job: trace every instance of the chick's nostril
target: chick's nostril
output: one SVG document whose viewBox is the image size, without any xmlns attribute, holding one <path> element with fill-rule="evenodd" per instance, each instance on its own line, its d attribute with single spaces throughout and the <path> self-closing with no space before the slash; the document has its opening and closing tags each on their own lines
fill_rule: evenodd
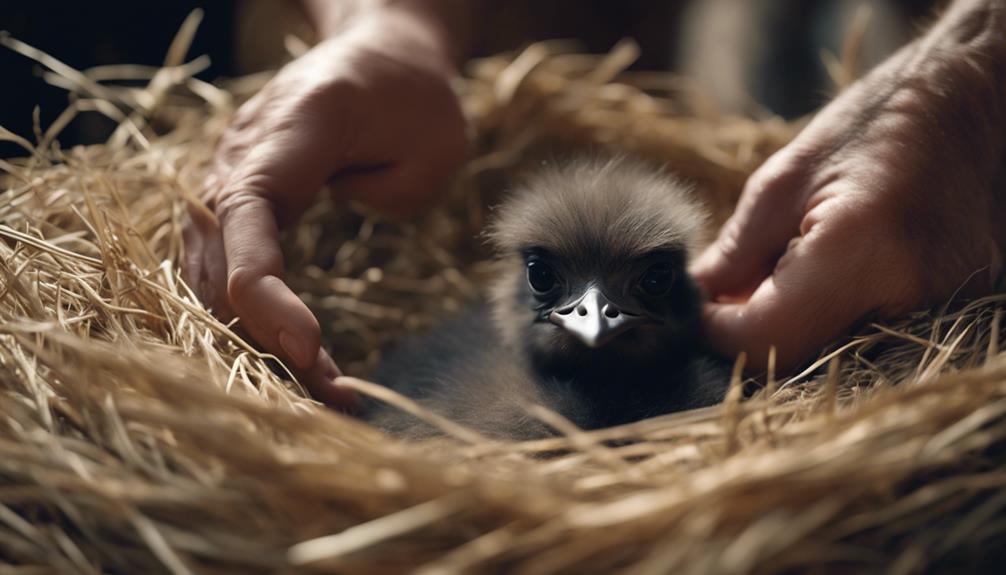
<svg viewBox="0 0 1006 575">
<path fill-rule="evenodd" d="M 579 305 L 576 309 L 578 315 L 582 316 L 586 316 L 587 314 L 587 310 L 585 306 L 583 305 Z"/>
<path fill-rule="evenodd" d="M 617 318 L 620 314 L 618 310 L 612 306 L 605 306 L 604 315 L 609 318 Z"/>
</svg>

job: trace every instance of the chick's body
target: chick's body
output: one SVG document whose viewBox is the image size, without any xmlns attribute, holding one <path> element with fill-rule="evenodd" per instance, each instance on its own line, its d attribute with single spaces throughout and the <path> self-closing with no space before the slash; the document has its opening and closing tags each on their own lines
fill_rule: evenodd
<svg viewBox="0 0 1006 575">
<path fill-rule="evenodd" d="M 700 293 L 685 271 L 687 254 L 705 218 L 676 180 L 623 158 L 604 162 L 583 161 L 545 170 L 502 205 L 489 233 L 505 267 L 488 298 L 427 334 L 403 343 L 386 358 L 370 378 L 414 399 L 432 411 L 493 437 L 523 440 L 551 435 L 555 431 L 528 412 L 528 405 L 539 404 L 585 429 L 605 427 L 717 402 L 723 397 L 728 381 L 724 367 L 701 348 L 698 329 Z M 387 406 L 370 405 L 364 417 L 393 434 L 417 439 L 437 432 L 414 417 Z"/>
</svg>

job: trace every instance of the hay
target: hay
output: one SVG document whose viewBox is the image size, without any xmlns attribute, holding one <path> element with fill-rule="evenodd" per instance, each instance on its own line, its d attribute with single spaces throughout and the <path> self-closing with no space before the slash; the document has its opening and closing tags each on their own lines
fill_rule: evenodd
<svg viewBox="0 0 1006 575">
<path fill-rule="evenodd" d="M 0 551 L 14 573 L 236 573 L 328 570 L 341 573 L 568 572 L 773 572 L 787 569 L 916 571 L 941 567 L 976 568 L 1002 557 L 1006 541 L 1006 379 L 1001 294 L 938 313 L 920 313 L 840 341 L 806 372 L 787 380 L 743 383 L 738 375 L 724 405 L 607 430 L 516 444 L 491 442 L 459 429 L 452 439 L 405 446 L 350 418 L 322 409 L 270 369 L 268 358 L 206 312 L 179 278 L 180 228 L 184 212 L 234 104 L 261 85 L 261 76 L 220 88 L 193 79 L 203 63 L 182 61 L 194 26 L 185 27 L 161 70 L 122 66 L 75 72 L 36 52 L 51 81 L 74 90 L 72 111 L 33 144 L 6 132 L 0 136 L 24 145 L 27 158 L 0 164 L 6 175 L 0 202 Z M 778 120 L 726 119 L 698 105 L 686 83 L 660 74 L 621 74 L 636 49 L 626 42 L 602 58 L 571 53 L 563 44 L 547 44 L 473 63 L 460 89 L 481 148 L 436 209 L 416 224 L 398 225 L 321 201 L 287 239 L 291 283 L 318 313 L 339 364 L 351 373 L 364 375 L 382 345 L 462 305 L 492 271 L 472 241 L 503 179 L 528 164 L 546 146 L 609 145 L 664 161 L 691 178 L 723 217 L 748 174 L 795 130 Z M 120 128 L 105 145 L 60 150 L 55 139 L 72 114 L 90 109 L 118 120 Z M 142 90 L 115 83 L 115 79 L 150 78 Z M 2 43 L 28 53 L 30 49 L 4 37 Z"/>
</svg>

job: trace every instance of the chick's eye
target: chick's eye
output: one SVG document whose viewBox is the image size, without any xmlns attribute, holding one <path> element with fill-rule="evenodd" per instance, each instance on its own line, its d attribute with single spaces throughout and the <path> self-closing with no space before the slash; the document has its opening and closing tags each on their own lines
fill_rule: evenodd
<svg viewBox="0 0 1006 575">
<path fill-rule="evenodd" d="M 549 265 L 539 261 L 532 261 L 527 264 L 527 275 L 529 284 L 534 291 L 538 293 L 546 293 L 550 291 L 555 287 L 557 280 L 555 273 Z"/>
<path fill-rule="evenodd" d="M 665 295 L 670 289 L 674 280 L 674 272 L 669 266 L 661 264 L 651 266 L 642 277 L 640 281 L 640 288 L 646 295 L 653 296 Z"/>
</svg>

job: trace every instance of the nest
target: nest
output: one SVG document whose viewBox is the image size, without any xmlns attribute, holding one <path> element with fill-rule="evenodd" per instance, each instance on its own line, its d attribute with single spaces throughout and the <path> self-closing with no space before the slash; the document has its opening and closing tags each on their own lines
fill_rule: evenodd
<svg viewBox="0 0 1006 575">
<path fill-rule="evenodd" d="M 27 157 L 0 163 L 5 175 L 0 202 L 0 552 L 16 572 L 103 573 L 403 572 L 646 573 L 888 570 L 900 573 L 993 566 L 1006 550 L 1006 354 L 1001 353 L 1003 294 L 868 327 L 828 349 L 806 371 L 788 379 L 735 380 L 724 404 L 589 433 L 561 426 L 562 437 L 519 443 L 490 441 L 451 427 L 446 439 L 406 445 L 313 402 L 265 355 L 205 310 L 180 278 L 181 226 L 213 148 L 237 102 L 260 86 L 265 77 L 249 77 L 220 88 L 195 79 L 205 60 L 183 61 L 195 20 L 184 26 L 161 69 L 121 66 L 78 72 L 8 37 L 1 42 L 39 60 L 51 81 L 72 90 L 71 108 L 32 142 L 4 131 L 0 137 L 22 144 Z M 394 224 L 358 208 L 318 203 L 286 239 L 290 283 L 316 311 L 344 371 L 364 375 L 386 344 L 408 331 L 422 329 L 477 294 L 491 268 L 474 237 L 505 180 L 538 159 L 538 151 L 603 146 L 653 158 L 691 179 L 720 216 L 727 214 L 749 173 L 796 130 L 777 119 L 727 118 L 703 107 L 686 82 L 663 74 L 623 73 L 636 49 L 628 41 L 604 56 L 580 55 L 557 42 L 471 63 L 459 88 L 480 149 L 428 216 L 410 224 Z M 82 111 L 105 113 L 120 126 L 105 144 L 61 150 L 56 142 L 60 129 Z M 381 393 L 363 380 L 353 380 L 362 393 Z"/>
</svg>

